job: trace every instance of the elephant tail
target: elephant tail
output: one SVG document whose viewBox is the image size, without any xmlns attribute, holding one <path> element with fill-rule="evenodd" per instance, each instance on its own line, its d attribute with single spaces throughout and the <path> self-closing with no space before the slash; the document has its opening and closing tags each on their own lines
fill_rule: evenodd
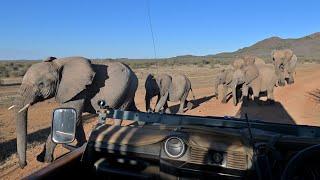
<svg viewBox="0 0 320 180">
<path fill-rule="evenodd" d="M 194 102 L 196 99 L 194 93 L 191 87 L 190 86 L 190 90 L 192 94 Z"/>
</svg>

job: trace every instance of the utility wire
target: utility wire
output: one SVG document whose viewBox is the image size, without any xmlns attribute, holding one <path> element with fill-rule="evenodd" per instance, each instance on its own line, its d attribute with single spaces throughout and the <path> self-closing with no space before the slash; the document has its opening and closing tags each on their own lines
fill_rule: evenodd
<svg viewBox="0 0 320 180">
<path fill-rule="evenodd" d="M 147 4 L 148 16 L 150 29 L 152 37 L 153 46 L 154 54 L 154 58 L 157 62 L 156 61 L 157 67 L 157 73 L 158 75 L 159 67 L 159 62 L 156 60 L 157 58 L 156 48 L 154 34 L 152 24 L 151 18 L 150 7 L 150 0 L 147 0 Z"/>
<path fill-rule="evenodd" d="M 150 0 L 147 0 L 147 6 L 148 12 L 149 24 L 152 36 L 153 47 L 154 51 L 154 58 L 155 60 L 157 56 L 156 52 L 156 48 L 155 43 L 153 30 L 151 18 L 150 7 Z"/>
</svg>

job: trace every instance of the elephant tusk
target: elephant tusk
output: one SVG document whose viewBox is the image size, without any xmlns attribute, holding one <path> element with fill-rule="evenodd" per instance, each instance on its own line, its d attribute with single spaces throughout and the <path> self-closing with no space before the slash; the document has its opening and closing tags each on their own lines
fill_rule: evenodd
<svg viewBox="0 0 320 180">
<path fill-rule="evenodd" d="M 30 102 L 29 104 L 27 104 L 22 108 L 17 112 L 19 113 L 23 111 L 29 107 L 30 106 Z"/>
<path fill-rule="evenodd" d="M 234 88 L 237 88 L 237 81 L 234 85 Z"/>
<path fill-rule="evenodd" d="M 14 105 L 13 105 L 9 107 L 8 110 L 10 110 L 16 106 Z"/>
</svg>

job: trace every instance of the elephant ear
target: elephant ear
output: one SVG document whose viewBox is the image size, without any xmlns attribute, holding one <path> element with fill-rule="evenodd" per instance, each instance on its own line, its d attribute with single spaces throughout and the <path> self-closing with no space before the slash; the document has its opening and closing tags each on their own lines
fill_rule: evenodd
<svg viewBox="0 0 320 180">
<path fill-rule="evenodd" d="M 225 80 L 226 82 L 224 83 L 229 84 L 232 82 L 233 78 L 233 71 L 232 70 L 228 70 L 226 73 L 226 77 Z"/>
<path fill-rule="evenodd" d="M 288 66 L 288 72 L 293 73 L 295 70 L 297 62 L 297 56 L 295 55 L 293 55 L 289 62 L 287 66 Z"/>
<path fill-rule="evenodd" d="M 72 99 L 81 92 L 85 90 L 88 85 L 92 84 L 93 79 L 95 74 L 91 66 L 91 62 L 87 59 L 80 57 L 76 57 L 72 58 L 67 58 L 56 60 L 59 65 L 61 65 L 61 71 L 60 73 L 61 75 L 57 93 L 56 98 L 58 102 L 63 103 L 71 100 Z"/>
<path fill-rule="evenodd" d="M 284 50 L 284 56 L 286 60 L 286 61 L 290 61 L 293 55 L 293 51 L 289 49 L 285 49 L 287 50 Z"/>
<path fill-rule="evenodd" d="M 254 80 L 259 76 L 259 71 L 256 65 L 252 65 L 245 67 L 245 80 L 246 84 L 249 84 L 250 83 Z"/>
</svg>

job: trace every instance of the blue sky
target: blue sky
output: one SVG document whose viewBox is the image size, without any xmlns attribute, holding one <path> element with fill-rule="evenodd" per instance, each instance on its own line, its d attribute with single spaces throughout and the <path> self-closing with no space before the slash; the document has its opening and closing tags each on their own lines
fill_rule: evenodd
<svg viewBox="0 0 320 180">
<path fill-rule="evenodd" d="M 154 55 L 147 8 L 148 0 L 116 0 L 112 1 L 102 0 L 55 0 L 51 1 L 39 0 L 2 0 L 0 4 L 0 59 L 41 59 L 48 56 L 55 56 L 59 57 L 79 55 L 91 58 L 153 58 Z M 206 0 L 150 0 L 151 17 L 155 39 L 157 57 L 168 57 L 187 54 L 200 55 L 213 54 L 226 51 L 233 51 L 252 44 L 259 40 L 272 36 L 279 36 L 283 38 L 291 37 L 296 38 L 319 31 L 320 27 L 320 1 L 305 1 L 284 0 L 252 1 L 226 0 L 220 1 Z"/>
</svg>

